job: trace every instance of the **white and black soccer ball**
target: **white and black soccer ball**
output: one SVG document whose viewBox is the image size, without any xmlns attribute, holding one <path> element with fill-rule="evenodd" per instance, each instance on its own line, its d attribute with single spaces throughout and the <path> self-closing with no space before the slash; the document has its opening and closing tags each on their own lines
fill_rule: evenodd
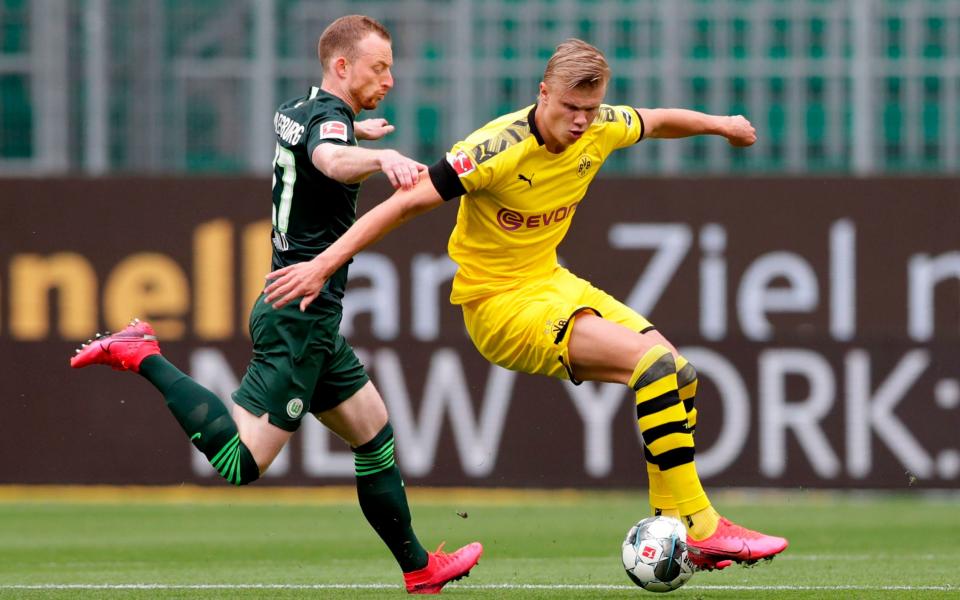
<svg viewBox="0 0 960 600">
<path fill-rule="evenodd" d="M 656 516 L 641 520 L 629 530 L 622 546 L 622 562 L 628 577 L 637 585 L 648 591 L 659 592 L 669 592 L 681 587 L 692 577 L 694 569 L 689 559 L 686 542 L 686 529 L 680 521 L 670 517 Z"/>
</svg>

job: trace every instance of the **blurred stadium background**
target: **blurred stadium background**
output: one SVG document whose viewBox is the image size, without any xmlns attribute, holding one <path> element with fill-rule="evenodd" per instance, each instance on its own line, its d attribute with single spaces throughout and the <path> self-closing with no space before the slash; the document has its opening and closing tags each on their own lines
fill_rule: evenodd
<svg viewBox="0 0 960 600">
<path fill-rule="evenodd" d="M 958 120 L 960 88 L 960 4 L 947 0 L 672 0 L 437 1 L 177 0 L 3 0 L 0 4 L 0 168 L 9 173 L 54 174 L 166 173 L 265 173 L 270 164 L 273 133 L 262 116 L 318 79 L 314 47 L 318 33 L 337 15 L 358 12 L 376 15 L 393 31 L 397 85 L 381 112 L 402 126 L 389 144 L 416 156 L 434 156 L 492 116 L 531 102 L 545 62 L 558 41 L 573 35 L 605 49 L 615 74 L 609 98 L 649 106 L 684 106 L 713 112 L 751 115 L 765 143 L 746 153 L 701 141 L 659 146 L 648 154 L 624 153 L 605 168 L 609 174 L 716 173 L 835 173 L 860 175 L 952 172 L 960 167 Z"/>
<path fill-rule="evenodd" d="M 488 118 L 531 102 L 546 59 L 559 39 L 578 35 L 606 50 L 615 73 L 607 101 L 749 115 L 761 140 L 745 152 L 710 138 L 645 144 L 613 155 L 589 199 L 596 212 L 584 212 L 561 252 L 567 263 L 640 310 L 697 358 L 704 384 L 701 410 L 718 424 L 701 428 L 701 469 L 709 480 L 732 485 L 843 487 L 957 486 L 960 456 L 955 437 L 960 397 L 953 346 L 960 330 L 957 173 L 960 150 L 960 2 L 927 0 L 765 1 L 353 1 L 1 0 L 0 10 L 0 189 L 8 228 L 0 247 L 0 339 L 10 369 L 5 401 L 22 424 L 0 444 L 7 456 L 22 455 L 37 431 L 58 431 L 50 452 L 86 444 L 103 459 L 55 467 L 40 457 L 15 461 L 2 480 L 14 482 L 154 483 L 137 468 L 147 447 L 179 457 L 164 460 L 159 482 L 208 479 L 201 460 L 184 467 L 189 450 L 174 426 L 140 429 L 165 414 L 158 404 L 123 405 L 127 427 L 108 444 L 97 438 L 117 402 L 144 395 L 137 382 L 107 373 L 42 373 L 49 353 L 136 314 L 155 320 L 171 356 L 226 398 L 241 374 L 248 352 L 244 319 L 268 261 L 266 209 L 274 105 L 319 81 L 315 39 L 330 20 L 352 11 L 372 14 L 393 31 L 397 85 L 380 110 L 398 129 L 383 142 L 427 163 Z M 630 486 L 636 465 L 617 457 L 634 443 L 631 421 L 611 416 L 623 397 L 602 386 L 572 387 L 490 370 L 463 334 L 456 309 L 444 305 L 452 269 L 442 252 L 454 211 L 438 211 L 356 261 L 345 325 L 393 406 L 410 475 L 435 484 Z M 321 427 L 309 426 L 300 460 L 281 462 L 271 473 L 279 482 L 302 483 L 350 475 L 349 455 L 331 450 Z M 548 459 L 525 451 L 552 435 L 525 432 L 544 408 L 527 395 L 553 402 L 560 435 L 577 442 Z M 90 404 L 37 402 L 66 388 L 95 398 Z M 374 200 L 387 194 L 383 179 L 373 178 L 362 197 Z"/>
<path fill-rule="evenodd" d="M 714 138 L 647 142 L 613 155 L 593 185 L 560 252 L 565 264 L 650 317 L 699 369 L 698 469 L 725 515 L 791 538 L 791 550 L 771 568 L 699 575 L 683 594 L 714 598 L 955 598 L 960 463 L 960 0 L 138 0 L 0 0 L 0 593 L 0 597 L 378 597 L 397 586 L 394 569 L 354 504 L 352 454 L 311 418 L 255 487 L 229 490 L 184 437 L 154 390 L 135 377 L 97 368 L 72 373 L 66 361 L 79 341 L 138 316 L 155 322 L 167 357 L 228 402 L 250 355 L 246 318 L 269 264 L 269 195 L 274 106 L 321 80 L 314 47 L 322 29 L 341 14 L 368 13 L 393 32 L 396 86 L 378 111 L 398 127 L 382 144 L 428 163 L 488 119 L 533 102 L 544 64 L 558 42 L 573 35 L 603 48 L 614 71 L 607 102 L 747 115 L 757 127 L 759 143 L 743 151 Z M 490 558 L 457 593 L 477 597 L 591 598 L 633 595 L 615 559 L 619 535 L 645 511 L 646 482 L 629 395 L 622 386 L 561 383 L 491 368 L 465 336 L 459 311 L 447 303 L 453 269 L 444 251 L 456 210 L 448 206 L 423 217 L 356 258 L 342 326 L 388 403 L 418 526 L 430 542 L 484 540 Z M 374 176 L 361 192 L 361 211 L 390 193 L 385 178 Z"/>
<path fill-rule="evenodd" d="M 160 404 L 146 401 L 139 381 L 103 372 L 48 371 L 48 362 L 96 330 L 114 329 L 134 314 L 154 320 L 170 357 L 226 398 L 241 376 L 249 353 L 245 318 L 269 262 L 267 197 L 274 105 L 320 81 L 314 45 L 321 30 L 338 15 L 361 11 L 386 22 L 394 36 L 396 87 L 379 111 L 398 127 L 383 143 L 428 163 L 488 118 L 531 102 L 545 62 L 560 39 L 578 35 L 606 50 L 614 71 L 608 102 L 746 114 L 755 122 L 761 142 L 744 151 L 715 138 L 646 143 L 611 157 L 560 254 L 568 264 L 651 318 L 697 362 L 701 375 L 700 469 L 713 485 L 956 488 L 960 473 L 958 360 L 960 249 L 957 171 L 960 161 L 960 2 L 931 0 L 529 1 L 226 1 L 0 0 L 0 198 L 7 227 L 0 243 L 0 343 L 10 427 L 0 447 L 12 460 L 0 480 L 12 483 L 165 483 L 210 481 L 211 471 L 190 450 Z M 494 370 L 469 346 L 457 310 L 445 304 L 453 265 L 442 252 L 454 211 L 440 209 L 358 258 L 343 328 L 364 355 L 394 414 L 409 477 L 434 484 L 631 486 L 637 482 L 633 420 L 614 416 L 626 395 L 608 386 L 571 386 Z M 350 457 L 313 422 L 267 477 L 281 483 L 350 482 Z M 375 176 L 364 188 L 364 206 L 387 194 L 384 178 Z M 567 442 L 548 456 L 528 450 L 559 438 Z M 555 431 L 536 427 L 548 405 L 554 413 Z M 158 456 L 158 467 L 147 474 L 140 467 L 144 456 Z M 26 452 L 40 436 L 49 455 Z M 49 402 L 71 389 L 71 402 Z"/>
<path fill-rule="evenodd" d="M 794 538 L 795 562 L 779 561 L 787 570 L 698 576 L 704 598 L 792 593 L 823 582 L 822 597 L 913 597 L 914 593 L 956 594 L 956 508 L 960 482 L 960 2 L 954 0 L 0 0 L 0 598 L 44 594 L 47 582 L 286 582 L 278 552 L 303 533 L 298 523 L 268 547 L 260 575 L 185 567 L 164 554 L 190 544 L 188 532 L 166 545 L 182 516 L 176 506 L 151 521 L 136 506 L 149 500 L 289 503 L 273 486 L 301 486 L 303 503 L 329 503 L 317 488 L 342 486 L 337 502 L 352 508 L 351 454 L 316 423 L 308 421 L 255 490 L 209 490 L 225 486 L 194 452 L 152 388 L 106 369 L 71 372 L 66 361 L 78 341 L 139 315 L 158 325 L 165 355 L 228 401 L 249 358 L 246 315 L 269 264 L 269 178 L 274 106 L 320 80 L 314 45 L 321 30 L 336 17 L 361 12 L 383 21 L 393 34 L 396 85 L 380 109 L 368 116 L 385 116 L 398 127 L 381 143 L 430 164 L 457 140 L 500 113 L 532 103 L 547 57 L 567 37 L 581 37 L 605 50 L 614 74 L 606 101 L 748 115 L 760 141 L 749 150 L 733 149 L 719 139 L 648 142 L 612 155 L 579 212 L 560 254 L 569 267 L 651 317 L 700 370 L 698 465 L 709 489 L 734 488 L 722 499 L 733 515 Z M 452 267 L 444 252 L 455 209 L 439 209 L 394 234 L 354 262 L 343 330 L 361 355 L 390 407 L 401 461 L 412 494 L 425 485 L 467 487 L 450 496 L 414 496 L 414 510 L 433 538 L 485 536 L 484 521 L 455 521 L 446 508 L 417 511 L 417 503 L 465 505 L 477 487 L 633 490 L 644 511 L 645 480 L 628 394 L 616 385 L 574 386 L 492 369 L 465 337 L 458 310 L 447 303 Z M 607 582 L 598 565 L 616 567 L 616 540 L 582 552 L 595 558 L 569 561 L 545 531 L 556 521 L 521 531 L 527 546 L 510 546 L 516 520 L 535 524 L 558 497 L 574 508 L 555 519 L 567 524 L 596 519 L 598 531 L 626 531 L 627 499 L 538 495 L 493 499 L 483 493 L 475 512 L 514 502 L 493 540 L 490 582 Z M 342 597 L 377 597 L 393 572 L 385 557 L 374 569 L 360 558 L 377 543 L 357 542 L 356 560 L 314 579 L 311 570 L 292 581 L 373 582 Z M 887 561 L 901 559 L 877 540 L 909 538 L 918 588 L 888 589 Z M 843 523 L 856 523 L 857 534 L 837 546 L 854 557 L 859 576 L 822 565 L 845 565 L 823 549 Z M 363 209 L 390 193 L 383 177 L 373 177 L 360 195 Z M 199 485 L 184 497 L 174 489 L 134 488 L 130 495 L 93 485 Z M 844 492 L 843 501 L 810 489 L 883 490 L 866 503 Z M 594 597 L 603 587 L 543 592 L 543 597 Z M 156 544 L 129 549 L 121 540 L 131 527 Z M 357 511 L 327 515 L 363 531 Z M 207 512 L 190 512 L 190 529 L 203 528 Z M 94 559 L 88 541 L 110 532 Z M 44 502 L 80 502 L 61 511 Z M 133 505 L 88 509 L 98 501 Z M 204 562 L 221 546 L 200 547 Z M 138 552 L 159 562 L 144 570 Z M 613 585 L 627 585 L 621 573 L 609 574 Z"/>
</svg>

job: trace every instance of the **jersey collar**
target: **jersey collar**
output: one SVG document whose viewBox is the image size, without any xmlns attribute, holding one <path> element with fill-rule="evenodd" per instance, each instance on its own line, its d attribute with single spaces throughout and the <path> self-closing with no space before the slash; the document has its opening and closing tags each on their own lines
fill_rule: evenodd
<svg viewBox="0 0 960 600">
<path fill-rule="evenodd" d="M 352 108 L 346 101 L 335 94 L 329 92 L 317 86 L 311 86 L 308 96 L 308 100 L 316 99 L 317 97 L 322 96 L 328 97 L 341 104 L 346 108 L 350 115 L 353 115 L 353 119 L 355 120 L 357 115 Z"/>
<path fill-rule="evenodd" d="M 544 140 L 536 125 L 535 119 L 535 115 L 538 104 L 534 104 L 528 113 L 527 118 L 529 127 L 532 134 L 535 138 L 539 146 L 544 146 Z"/>
</svg>

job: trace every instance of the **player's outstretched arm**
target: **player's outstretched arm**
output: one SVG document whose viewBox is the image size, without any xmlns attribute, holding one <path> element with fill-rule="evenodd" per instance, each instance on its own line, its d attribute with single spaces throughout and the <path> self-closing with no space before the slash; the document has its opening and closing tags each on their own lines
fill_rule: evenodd
<svg viewBox="0 0 960 600">
<path fill-rule="evenodd" d="M 719 135 L 725 137 L 731 145 L 741 147 L 751 146 L 757 139 L 755 128 L 743 115 L 728 116 L 710 115 L 691 110 L 672 108 L 651 109 L 639 108 L 637 110 L 643 121 L 644 131 L 642 135 L 646 138 L 659 138 L 663 139 L 680 138 L 698 135 Z"/>
<path fill-rule="evenodd" d="M 382 238 L 390 231 L 418 215 L 428 211 L 443 203 L 430 177 L 423 176 L 411 190 L 400 190 L 362 216 L 333 244 L 310 261 L 299 263 L 273 271 L 265 277 L 269 282 L 265 289 L 265 301 L 278 309 L 296 298 L 302 298 L 299 309 L 304 312 L 307 307 L 319 294 L 328 278 L 353 256 Z"/>
<path fill-rule="evenodd" d="M 311 160 L 315 167 L 328 177 L 342 183 L 355 183 L 360 182 L 373 173 L 381 171 L 387 176 L 394 189 L 411 189 L 418 180 L 420 173 L 426 172 L 427 166 L 411 159 L 392 149 L 377 150 L 352 146 L 345 146 L 324 143 L 317 146 L 312 153 Z"/>
</svg>

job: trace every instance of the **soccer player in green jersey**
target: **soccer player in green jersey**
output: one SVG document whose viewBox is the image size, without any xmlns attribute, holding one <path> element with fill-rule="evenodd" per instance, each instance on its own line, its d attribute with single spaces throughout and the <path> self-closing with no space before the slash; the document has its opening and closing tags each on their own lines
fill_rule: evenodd
<svg viewBox="0 0 960 600">
<path fill-rule="evenodd" d="M 99 336 L 82 347 L 70 361 L 76 368 L 98 363 L 139 373 L 158 389 L 189 438 L 225 479 L 238 486 L 254 482 L 269 466 L 309 412 L 349 444 L 354 452 L 358 495 L 362 512 L 393 554 L 403 572 L 409 593 L 439 593 L 444 584 L 467 575 L 483 551 L 476 541 L 452 553 L 426 551 L 413 531 L 404 485 L 394 457 L 394 439 L 385 404 L 347 341 L 339 332 L 347 270 L 346 263 L 334 272 L 306 309 L 275 310 L 258 300 L 249 319 L 255 353 L 235 394 L 232 415 L 215 395 L 180 371 L 162 356 L 151 325 L 136 320 L 116 335 Z M 337 19 L 322 34 L 317 47 L 324 79 L 306 95 L 280 105 L 274 117 L 276 136 L 272 212 L 273 270 L 308 261 L 328 247 L 354 223 L 360 181 L 378 171 L 384 172 L 395 188 L 410 190 L 426 167 L 394 151 L 358 148 L 357 139 L 378 139 L 394 129 L 382 119 L 354 121 L 359 112 L 375 108 L 393 86 L 391 36 L 382 25 L 367 16 L 353 15 Z"/>
<path fill-rule="evenodd" d="M 279 308 L 300 297 L 300 308 L 307 308 L 339 266 L 401 223 L 452 198 L 462 197 L 447 252 L 458 265 L 450 300 L 462 308 L 466 328 L 477 349 L 492 363 L 514 370 L 566 379 L 627 384 L 635 394 L 637 422 L 643 438 L 649 481 L 649 497 L 654 513 L 682 518 L 687 527 L 691 560 L 702 570 L 772 557 L 787 548 L 787 540 L 746 529 L 719 516 L 699 481 L 694 459 L 696 370 L 645 317 L 559 265 L 555 251 L 585 199 L 587 188 L 610 153 L 648 138 L 676 138 L 705 134 L 721 135 L 735 146 L 750 146 L 757 140 L 753 126 L 743 116 L 716 116 L 680 109 L 649 109 L 602 104 L 611 72 L 602 52 L 579 39 L 563 42 L 547 63 L 536 104 L 495 119 L 455 145 L 411 190 L 401 190 L 366 214 L 332 246 L 312 260 L 270 272 L 264 300 Z"/>
</svg>

